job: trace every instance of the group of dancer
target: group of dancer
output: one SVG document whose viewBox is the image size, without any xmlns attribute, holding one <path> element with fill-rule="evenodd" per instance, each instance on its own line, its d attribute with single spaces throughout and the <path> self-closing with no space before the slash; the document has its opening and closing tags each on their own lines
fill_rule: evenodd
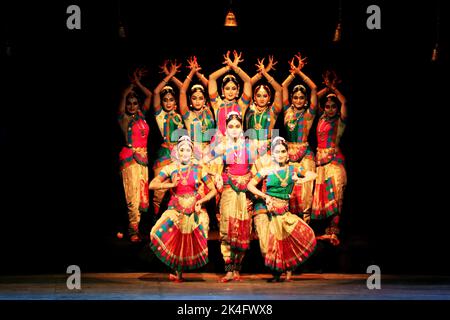
<svg viewBox="0 0 450 320">
<path fill-rule="evenodd" d="M 165 76 L 152 92 L 140 82 L 146 71 L 138 69 L 134 72 L 129 86 L 122 94 L 119 111 L 119 121 L 126 143 L 120 153 L 121 171 L 128 209 L 130 241 L 140 241 L 139 226 L 141 213 L 149 209 L 149 190 L 153 191 L 153 209 L 159 218 L 150 232 L 150 247 L 159 258 L 174 271 L 169 278 L 176 282 L 183 282 L 182 272 L 199 268 L 208 263 L 208 246 L 209 216 L 203 205 L 213 199 L 217 205 L 221 247 L 226 273 L 221 282 L 240 281 L 240 271 L 245 254 L 250 246 L 252 228 L 255 227 L 265 265 L 272 271 L 274 281 L 290 280 L 291 272 L 308 259 L 315 250 L 317 239 L 325 240 L 334 245 L 339 245 L 339 222 L 346 179 L 343 156 L 339 148 L 339 142 L 345 127 L 346 115 L 346 100 L 337 87 L 339 81 L 334 72 L 325 72 L 324 77 L 325 87 L 319 91 L 316 85 L 303 71 L 305 60 L 299 53 L 289 62 L 290 74 L 280 85 L 269 73 L 277 63 L 271 56 L 265 65 L 263 59 L 257 61 L 257 73 L 251 78 L 239 65 L 243 54 L 227 52 L 224 56 L 223 67 L 206 77 L 201 72 L 201 67 L 195 57 L 188 59 L 189 74 L 182 83 L 176 76 L 182 66 L 174 62 L 166 62 L 160 67 Z M 152 102 L 156 122 L 163 140 L 153 165 L 154 179 L 148 183 L 148 167 L 147 146 L 150 129 L 144 117 Z M 316 115 L 320 116 L 317 125 L 317 149 L 314 153 L 308 143 L 308 136 Z M 310 220 L 327 219 L 329 223 L 324 234 L 317 236 L 309 225 Z M 283 116 L 286 136 L 272 135 L 280 112 Z M 162 200 L 168 189 L 172 193 L 167 210 L 161 214 L 160 209 Z M 289 92 L 289 86 L 297 76 L 306 85 L 298 84 Z M 136 93 L 138 88 L 146 97 L 140 105 Z M 178 97 L 169 82 L 175 84 L 179 93 Z M 284 272 L 287 278 L 280 278 Z M 218 83 L 221 78 L 220 93 Z M 198 79 L 193 86 L 194 77 Z"/>
</svg>

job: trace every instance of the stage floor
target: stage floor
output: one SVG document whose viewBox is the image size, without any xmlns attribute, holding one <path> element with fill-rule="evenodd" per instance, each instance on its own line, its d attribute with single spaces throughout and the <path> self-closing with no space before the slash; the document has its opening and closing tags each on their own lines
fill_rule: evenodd
<svg viewBox="0 0 450 320">
<path fill-rule="evenodd" d="M 243 274 L 241 282 L 218 283 L 223 274 L 207 273 L 185 273 L 186 282 L 180 283 L 175 283 L 168 280 L 168 275 L 161 273 L 81 273 L 81 290 L 68 290 L 66 283 L 68 275 L 26 275 L 0 276 L 0 300 L 411 300 L 450 300 L 450 276 L 388 275 L 381 276 L 381 289 L 369 290 L 366 284 L 369 274 L 315 274 L 309 273 L 294 275 L 291 282 L 270 283 L 266 281 L 272 277 L 268 274 Z"/>
</svg>

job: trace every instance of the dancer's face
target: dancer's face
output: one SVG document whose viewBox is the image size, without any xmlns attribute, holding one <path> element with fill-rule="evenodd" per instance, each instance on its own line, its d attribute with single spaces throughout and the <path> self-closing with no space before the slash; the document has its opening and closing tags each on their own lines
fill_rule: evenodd
<svg viewBox="0 0 450 320">
<path fill-rule="evenodd" d="M 288 154 L 287 150 L 284 145 L 280 144 L 279 144 L 275 146 L 272 152 L 273 156 L 275 161 L 280 164 L 284 164 L 287 162 Z"/>
<path fill-rule="evenodd" d="M 226 99 L 232 101 L 230 100 L 234 100 L 238 95 L 238 90 L 237 86 L 234 82 L 230 81 L 225 85 L 225 86 L 223 89 L 223 94 Z"/>
<path fill-rule="evenodd" d="M 262 87 L 257 91 L 255 98 L 254 96 L 254 99 L 256 104 L 260 107 L 266 107 L 269 102 L 269 95 L 267 91 Z"/>
<path fill-rule="evenodd" d="M 132 97 L 128 99 L 127 98 L 126 109 L 129 114 L 134 114 L 138 111 L 139 107 L 139 105 L 138 100 L 134 97 Z"/>
<path fill-rule="evenodd" d="M 239 138 L 242 132 L 242 126 L 238 119 L 234 119 L 230 121 L 229 121 L 227 125 L 227 135 L 232 138 L 235 139 Z"/>
<path fill-rule="evenodd" d="M 164 110 L 164 111 L 169 112 L 175 109 L 176 107 L 176 101 L 174 97 L 171 93 L 168 93 L 163 97 L 162 102 L 162 106 Z"/>
<path fill-rule="evenodd" d="M 204 94 L 198 91 L 191 95 L 191 101 L 192 107 L 196 110 L 200 110 L 205 104 L 205 99 Z"/>
<path fill-rule="evenodd" d="M 292 102 L 296 108 L 302 108 L 305 106 L 306 100 L 306 96 L 300 91 L 298 91 L 294 93 L 292 97 Z"/>
<path fill-rule="evenodd" d="M 331 100 L 328 100 L 325 105 L 324 108 L 325 112 L 328 117 L 332 117 L 336 115 L 337 113 L 337 106 L 335 102 Z"/>
<path fill-rule="evenodd" d="M 185 164 L 190 162 L 192 154 L 192 150 L 190 145 L 188 144 L 190 143 L 181 143 L 178 147 L 178 156 L 180 161 Z"/>
</svg>

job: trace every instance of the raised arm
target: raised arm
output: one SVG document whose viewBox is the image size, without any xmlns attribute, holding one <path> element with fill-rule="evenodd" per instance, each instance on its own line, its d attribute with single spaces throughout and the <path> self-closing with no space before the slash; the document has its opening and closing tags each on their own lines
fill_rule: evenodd
<svg viewBox="0 0 450 320">
<path fill-rule="evenodd" d="M 155 113 L 159 113 L 161 109 L 160 93 L 163 87 L 167 85 L 167 84 L 174 75 L 178 72 L 181 65 L 177 65 L 173 63 L 172 62 L 171 67 L 171 68 L 168 75 L 162 80 L 154 90 L 154 94 L 153 105 Z"/>
<path fill-rule="evenodd" d="M 199 71 L 202 69 L 198 63 L 197 58 L 196 56 L 193 56 L 193 61 L 196 65 L 197 66 L 196 75 L 204 87 L 205 88 L 209 87 L 208 86 L 208 79 Z"/>
<path fill-rule="evenodd" d="M 278 115 L 282 108 L 282 87 L 273 77 L 268 74 L 267 67 L 265 69 L 263 62 L 263 60 L 258 60 L 259 65 L 258 66 L 260 72 L 268 81 L 268 82 L 273 88 L 275 92 L 273 103 L 274 105 L 275 113 Z M 273 56 L 269 56 L 269 64 L 271 67 L 277 62 L 273 63 Z"/>
<path fill-rule="evenodd" d="M 282 86 L 282 100 L 288 104 L 289 100 L 289 86 L 295 78 L 295 72 L 294 57 L 289 63 L 290 69 L 290 73 L 288 77 L 283 81 Z"/>
<path fill-rule="evenodd" d="M 317 98 L 317 85 L 305 74 L 304 74 L 302 70 L 306 62 L 305 63 L 306 58 L 302 58 L 300 53 L 299 53 L 295 56 L 298 60 L 298 65 L 296 66 L 294 70 L 296 74 L 300 76 L 300 77 L 304 82 L 310 89 L 311 90 L 310 101 L 310 109 L 315 110 L 316 110 L 318 101 Z"/>
<path fill-rule="evenodd" d="M 341 105 L 340 115 L 342 120 L 345 120 L 347 117 L 347 112 L 346 99 L 338 89 L 332 83 L 332 86 L 330 88 L 331 91 L 335 94 L 339 101 L 340 101 Z"/>
<path fill-rule="evenodd" d="M 217 79 L 230 70 L 232 68 L 231 67 L 227 65 L 217 70 L 211 74 L 210 73 L 208 84 L 208 93 L 210 97 L 211 98 L 216 96 L 218 91 L 217 83 Z M 229 56 L 229 51 L 227 53 Z"/>
<path fill-rule="evenodd" d="M 144 93 L 146 97 L 143 104 L 142 109 L 143 112 L 147 112 L 149 110 L 152 97 L 152 92 L 141 83 L 142 78 L 147 72 L 148 71 L 143 68 L 138 68 L 133 72 L 132 83 L 134 84 Z"/>
<path fill-rule="evenodd" d="M 258 59 L 258 63 L 256 64 L 258 72 L 251 78 L 251 82 L 252 86 L 253 87 L 256 82 L 260 80 L 263 76 L 259 69 L 259 66 L 260 62 L 264 62 L 264 57 L 262 60 Z M 273 70 L 277 70 L 273 67 L 277 64 L 277 62 L 273 60 L 273 56 L 269 56 L 269 62 L 267 66 L 265 68 L 266 72 L 268 72 L 273 69 Z"/>
<path fill-rule="evenodd" d="M 244 61 L 245 60 L 241 59 L 242 53 L 239 53 L 239 54 L 235 51 L 233 51 L 234 58 L 233 62 L 229 57 L 229 52 L 227 52 L 227 56 L 225 58 L 225 62 L 241 79 L 244 83 L 243 90 L 243 94 L 250 98 L 252 95 L 252 86 L 251 79 L 247 73 L 238 66 L 239 63 Z M 243 112 L 245 111 L 244 109 Z"/>
<path fill-rule="evenodd" d="M 123 90 L 119 104 L 118 113 L 119 115 L 123 115 L 125 113 L 126 109 L 126 99 L 129 94 L 133 91 L 134 86 L 135 85 L 131 84 L 124 90 Z"/>
<path fill-rule="evenodd" d="M 190 71 L 182 85 L 180 89 L 180 111 L 182 116 L 184 117 L 187 113 L 189 110 L 188 104 L 187 91 L 194 75 L 196 71 L 197 70 L 193 60 L 189 60 L 188 58 L 188 60 Z"/>
</svg>

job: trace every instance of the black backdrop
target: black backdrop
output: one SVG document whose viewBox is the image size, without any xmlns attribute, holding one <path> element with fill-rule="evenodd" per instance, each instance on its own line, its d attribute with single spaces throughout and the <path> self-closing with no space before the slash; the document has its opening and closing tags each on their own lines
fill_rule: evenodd
<svg viewBox="0 0 450 320">
<path fill-rule="evenodd" d="M 256 1 L 234 1 L 239 27 L 231 32 L 222 26 L 229 1 L 201 1 L 176 2 L 122 1 L 120 12 L 128 33 L 127 39 L 118 38 L 118 1 L 70 1 L 30 3 L 23 2 L 1 3 L 2 29 L 1 74 L 2 80 L 1 151 L 2 181 L 0 229 L 1 271 L 7 273 L 63 272 L 69 264 L 78 264 L 85 270 L 99 271 L 120 270 L 108 262 L 118 245 L 112 245 L 110 240 L 127 217 L 118 172 L 117 157 L 121 142 L 115 116 L 120 91 L 126 83 L 128 72 L 135 66 L 148 66 L 150 76 L 144 81 L 151 89 L 162 79 L 157 66 L 166 58 L 184 60 L 191 55 L 197 55 L 205 75 L 221 66 L 223 52 L 235 49 L 242 51 L 245 59 L 241 66 L 254 75 L 256 58 L 273 54 L 279 63 L 273 75 L 281 82 L 288 71 L 287 60 L 300 50 L 309 59 L 304 71 L 319 85 L 324 69 L 334 67 L 343 79 L 342 89 L 349 101 L 349 122 L 341 143 L 347 160 L 348 184 L 342 221 L 346 239 L 359 243 L 366 257 L 364 261 L 380 265 L 382 272 L 405 273 L 448 273 L 450 265 L 445 258 L 449 242 L 446 235 L 449 221 L 445 195 L 448 175 L 444 153 L 448 144 L 446 128 L 448 48 L 448 12 L 440 11 L 440 60 L 431 63 L 431 52 L 436 39 L 436 0 L 418 6 L 406 1 L 342 1 L 343 34 L 341 43 L 333 44 L 332 39 L 338 15 L 338 1 L 326 0 L 304 2 L 280 0 L 267 3 Z M 382 30 L 366 29 L 366 7 L 375 3 L 381 7 Z M 66 7 L 77 3 L 81 8 L 82 30 L 66 29 Z M 159 141 L 157 129 L 153 128 L 151 154 Z M 365 272 L 366 265 L 350 266 L 345 271 Z"/>
</svg>

